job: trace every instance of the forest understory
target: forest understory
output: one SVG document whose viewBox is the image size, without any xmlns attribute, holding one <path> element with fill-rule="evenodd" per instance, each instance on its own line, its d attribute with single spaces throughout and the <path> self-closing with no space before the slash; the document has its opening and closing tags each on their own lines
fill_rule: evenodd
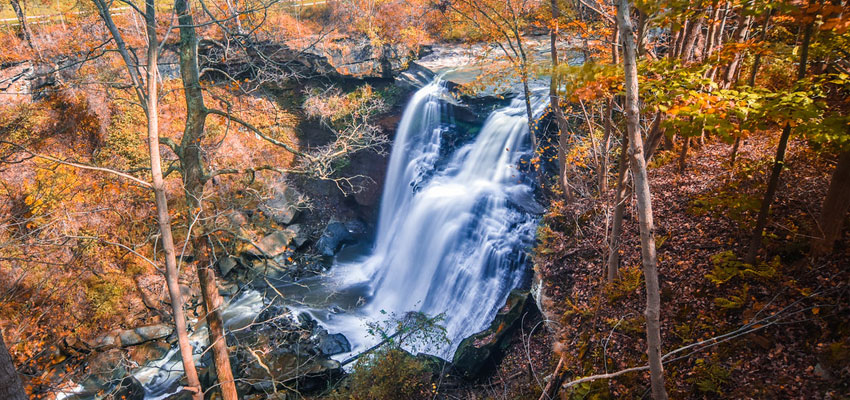
<svg viewBox="0 0 850 400">
<path fill-rule="evenodd" d="M 720 142 L 692 148 L 685 172 L 680 174 L 674 153 L 666 150 L 657 154 L 649 169 L 655 216 L 662 305 L 661 317 L 665 373 L 671 378 L 668 386 L 671 398 L 844 398 L 850 389 L 850 309 L 846 300 L 850 292 L 850 243 L 845 235 L 830 256 L 811 258 L 807 252 L 820 213 L 815 200 L 824 197 L 829 183 L 832 160 L 818 156 L 804 141 L 791 142 L 787 163 L 757 266 L 737 261 L 746 248 L 778 134 L 764 131 L 742 142 L 734 169 L 730 175 L 730 145 Z M 546 313 L 559 335 L 552 364 L 562 355 L 567 373 L 566 380 L 647 365 L 644 321 L 645 291 L 640 265 L 640 246 L 632 200 L 627 203 L 621 251 L 621 274 L 612 284 L 605 281 L 606 209 L 597 202 L 579 201 L 568 206 L 554 205 L 544 218 L 534 266 L 545 282 Z M 648 396 L 647 371 L 571 386 L 570 398 L 639 398 Z"/>
</svg>

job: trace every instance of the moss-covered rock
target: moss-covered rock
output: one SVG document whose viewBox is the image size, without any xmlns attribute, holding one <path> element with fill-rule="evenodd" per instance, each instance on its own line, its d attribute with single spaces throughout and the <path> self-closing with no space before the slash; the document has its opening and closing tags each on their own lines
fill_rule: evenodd
<svg viewBox="0 0 850 400">
<path fill-rule="evenodd" d="M 452 362 L 459 373 L 470 379 L 478 378 L 491 369 L 508 346 L 515 330 L 521 324 L 523 315 L 536 310 L 533 300 L 527 290 L 513 290 L 509 295 L 504 306 L 499 310 L 489 328 L 486 329 L 463 340 L 456 351 Z"/>
</svg>

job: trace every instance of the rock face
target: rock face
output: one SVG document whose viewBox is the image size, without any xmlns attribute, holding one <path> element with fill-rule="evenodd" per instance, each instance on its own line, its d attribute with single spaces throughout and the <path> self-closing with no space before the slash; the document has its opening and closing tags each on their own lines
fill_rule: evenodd
<svg viewBox="0 0 850 400">
<path fill-rule="evenodd" d="M 498 312 L 489 328 L 463 340 L 459 346 L 453 358 L 453 363 L 456 369 L 466 378 L 473 379 L 480 377 L 495 365 L 497 361 L 509 344 L 514 332 L 522 320 L 522 316 L 528 312 L 537 311 L 528 291 L 514 290 L 509 295 L 505 305 Z"/>
<path fill-rule="evenodd" d="M 406 67 L 417 55 L 402 46 L 388 45 L 376 47 L 366 38 L 341 38 L 325 45 L 320 44 L 307 50 L 311 54 L 326 60 L 333 66 L 339 75 L 357 78 L 389 78 Z"/>
<path fill-rule="evenodd" d="M 333 256 L 341 249 L 343 245 L 356 243 L 356 240 L 344 223 L 337 221 L 332 221 L 325 229 L 316 246 L 319 253 L 325 256 Z"/>
</svg>

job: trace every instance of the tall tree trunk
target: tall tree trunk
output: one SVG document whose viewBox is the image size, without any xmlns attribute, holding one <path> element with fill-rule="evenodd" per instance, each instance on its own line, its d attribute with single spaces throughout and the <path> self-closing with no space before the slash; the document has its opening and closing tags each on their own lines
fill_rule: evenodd
<svg viewBox="0 0 850 400">
<path fill-rule="evenodd" d="M 704 46 L 702 52 L 705 58 L 708 58 L 713 52 L 714 48 L 714 44 L 715 32 L 718 27 L 719 18 L 721 9 L 717 0 L 715 0 L 712 5 L 712 10 L 713 10 L 708 30 L 706 34 L 706 40 L 704 40 Z"/>
<path fill-rule="evenodd" d="M 16 370 L 10 354 L 5 344 L 2 331 L 0 331 L 0 398 L 10 400 L 27 400 L 27 396 L 22 385 L 20 378 Z"/>
<path fill-rule="evenodd" d="M 668 398 L 664 383 L 664 373 L 661 357 L 660 312 L 660 297 L 651 198 L 640 132 L 639 97 L 635 43 L 631 37 L 632 27 L 629 0 L 619 0 L 618 18 L 624 50 L 624 66 L 626 101 L 625 105 L 628 136 L 630 140 L 629 150 L 630 166 L 634 182 L 640 230 L 642 259 L 647 293 L 647 304 L 645 314 L 647 330 L 647 349 L 650 371 L 652 395 L 655 400 L 664 400 Z"/>
<path fill-rule="evenodd" d="M 568 124 L 560 105 L 560 98 L 558 94 L 558 86 L 557 69 L 559 65 L 559 58 L 557 48 L 557 21 L 560 16 L 560 10 L 557 0 L 551 0 L 550 4 L 553 23 L 554 26 L 550 27 L 550 48 L 552 63 L 552 71 L 550 81 L 550 106 L 559 131 L 558 165 L 559 169 L 559 182 L 567 202 L 573 202 L 573 195 L 569 182 L 568 169 L 566 163 L 566 156 L 567 146 L 566 135 L 568 131 Z M 530 119 L 530 104 L 527 104 Z"/>
<path fill-rule="evenodd" d="M 173 315 L 181 359 L 188 384 L 187 390 L 193 391 L 193 399 L 202 400 L 203 396 L 193 358 L 193 349 L 188 338 L 185 314 L 183 308 L 184 303 L 179 286 L 175 247 L 171 227 L 171 219 L 168 211 L 159 150 L 158 115 L 157 57 L 158 51 L 156 32 L 156 16 L 153 0 L 146 1 L 145 9 L 146 29 L 148 37 L 147 81 L 145 86 L 120 32 L 112 19 L 107 3 L 102 0 L 93 0 L 103 21 L 109 30 L 132 81 L 132 86 L 147 117 L 148 140 L 151 163 L 152 187 L 154 191 L 158 225 L 160 229 L 163 249 L 165 256 L 165 277 Z"/>
<path fill-rule="evenodd" d="M 157 70 L 158 43 L 156 29 L 156 18 L 153 0 L 146 0 L 146 29 L 148 37 L 147 66 L 147 118 L 148 140 L 151 163 L 152 184 L 155 195 L 155 200 L 157 212 L 157 219 L 161 233 L 163 249 L 165 253 L 166 269 L 166 283 L 171 299 L 171 304 L 182 362 L 190 389 L 194 391 L 193 398 L 199 400 L 203 397 L 193 357 L 192 347 L 189 341 L 186 326 L 182 295 L 179 287 L 175 248 L 162 173 L 158 127 L 158 87 Z"/>
<path fill-rule="evenodd" d="M 681 27 L 677 33 L 673 41 L 673 45 L 672 50 L 669 54 L 670 59 L 679 58 L 683 48 L 686 35 L 690 21 L 685 19 Z"/>
<path fill-rule="evenodd" d="M 780 174 L 784 166 L 785 153 L 791 132 L 791 128 L 790 124 L 786 123 L 781 134 L 773 166 L 765 194 L 763 198 L 755 228 L 752 234 L 748 251 L 744 261 L 750 264 L 754 264 L 762 243 L 762 235 L 766 226 L 771 206 L 775 196 L 776 191 L 779 185 Z M 796 81 L 802 80 L 805 77 L 809 46 L 812 34 L 812 23 L 807 23 L 805 27 L 800 59 Z"/>
<path fill-rule="evenodd" d="M 612 119 L 613 115 L 613 106 L 614 98 L 612 96 L 607 99 L 603 117 L 604 121 L 604 130 L 601 153 L 601 161 L 599 175 L 599 180 L 600 194 L 607 197 L 609 177 L 609 156 L 611 136 L 613 129 L 613 123 Z"/>
<path fill-rule="evenodd" d="M 613 131 L 613 116 L 614 96 L 607 98 L 606 106 L 603 117 L 604 121 L 604 131 L 602 155 L 602 162 L 600 178 L 600 193 L 607 193 L 609 184 L 609 156 L 611 136 Z M 611 49 L 611 55 L 612 65 L 619 65 L 619 28 L 615 21 L 614 25 Z"/>
<path fill-rule="evenodd" d="M 820 234 L 813 240 L 812 247 L 813 254 L 820 255 L 832 252 L 834 244 L 840 237 L 850 204 L 850 150 L 845 150 L 839 154 L 838 162 L 831 179 L 828 191 L 823 203 L 819 224 Z"/>
<path fill-rule="evenodd" d="M 205 133 L 205 121 L 207 114 L 199 78 L 198 56 L 197 51 L 198 42 L 195 26 L 187 0 L 175 0 L 175 8 L 180 26 L 179 59 L 187 109 L 186 123 L 178 154 L 181 164 L 187 204 L 194 218 L 198 218 L 203 209 L 202 203 L 204 188 L 207 178 L 204 169 L 203 153 L 200 145 Z M 224 400 L 237 400 L 238 396 L 230 363 L 221 312 L 222 301 L 218 291 L 210 251 L 207 245 L 203 224 L 197 230 L 201 230 L 192 237 L 193 251 L 206 312 L 205 317 L 210 333 L 210 345 L 219 386 Z"/>
</svg>

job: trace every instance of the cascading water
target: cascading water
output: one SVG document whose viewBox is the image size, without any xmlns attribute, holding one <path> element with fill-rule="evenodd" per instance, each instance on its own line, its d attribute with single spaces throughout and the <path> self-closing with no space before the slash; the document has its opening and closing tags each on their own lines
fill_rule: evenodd
<svg viewBox="0 0 850 400">
<path fill-rule="evenodd" d="M 390 161 L 382 200 L 376 241 L 370 256 L 359 261 L 334 267 L 344 284 L 365 286 L 366 305 L 354 314 L 369 321 L 385 320 L 387 312 L 399 315 L 411 311 L 419 311 L 431 316 L 441 314 L 451 345 L 431 352 L 449 359 L 460 341 L 486 327 L 513 288 L 520 284 L 526 273 L 523 267 L 524 251 L 533 240 L 537 218 L 526 210 L 530 207 L 539 207 L 531 199 L 532 188 L 524 180 L 517 168 L 521 156 L 528 151 L 528 128 L 525 105 L 521 99 L 491 113 L 475 140 L 457 149 L 445 160 L 440 160 L 442 138 L 453 127 L 446 120 L 446 88 L 437 80 L 418 91 L 407 106 L 399 126 Z M 376 340 L 363 339 L 363 330 L 352 329 L 350 318 L 325 320 L 329 330 L 340 329 L 355 345 L 355 351 Z M 538 113 L 546 104 L 541 96 L 534 104 Z"/>
<path fill-rule="evenodd" d="M 369 255 L 353 262 L 339 264 L 332 268 L 335 278 L 318 277 L 279 287 L 286 297 L 281 299 L 295 312 L 309 312 L 331 332 L 342 332 L 352 343 L 351 353 L 335 356 L 342 359 L 379 341 L 368 334 L 367 323 L 383 321 L 389 313 L 399 315 L 417 310 L 430 316 L 441 314 L 450 345 L 427 352 L 449 359 L 462 339 L 486 328 L 513 288 L 517 287 L 525 277 L 524 251 L 533 241 L 537 213 L 543 209 L 533 201 L 532 188 L 517 167 L 521 157 L 528 152 L 528 126 L 524 102 L 521 98 L 491 113 L 475 139 L 453 150 L 443 143 L 446 136 L 457 133 L 448 116 L 447 89 L 438 79 L 416 92 L 403 113 L 391 155 L 381 206 L 376 241 Z M 150 362 L 132 374 L 143 385 L 146 400 L 163 399 L 178 391 L 183 369 L 175 346 L 163 358 Z M 231 300 L 222 315 L 227 329 L 237 329 L 250 323 L 267 303 L 259 292 L 249 291 Z M 195 331 L 190 338 L 196 348 L 196 363 L 207 340 L 205 327 Z M 532 109 L 539 114 L 546 105 L 545 96 L 536 96 Z M 84 388 L 78 385 L 60 397 L 73 396 Z M 338 308 L 348 308 L 349 312 L 339 313 Z"/>
</svg>

